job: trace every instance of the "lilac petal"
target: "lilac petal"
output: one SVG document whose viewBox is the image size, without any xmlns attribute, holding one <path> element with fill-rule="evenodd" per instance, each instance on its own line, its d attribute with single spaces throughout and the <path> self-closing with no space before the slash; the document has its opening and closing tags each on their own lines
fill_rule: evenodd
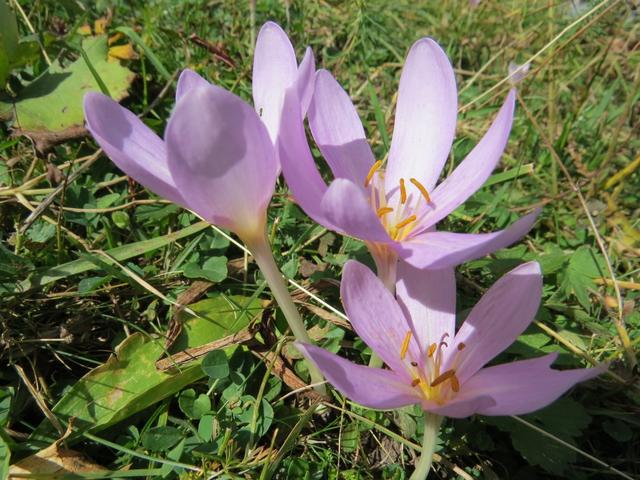
<svg viewBox="0 0 640 480">
<path fill-rule="evenodd" d="M 176 92 L 176 103 L 184 96 L 184 94 L 192 89 L 199 87 L 208 86 L 210 83 L 194 71 L 189 69 L 184 69 L 181 73 L 177 83 Z"/>
<path fill-rule="evenodd" d="M 252 88 L 255 108 L 265 125 L 273 142 L 276 141 L 279 127 L 282 104 L 286 89 L 293 84 L 297 77 L 298 67 L 294 49 L 286 34 L 279 25 L 273 22 L 266 22 L 262 27 L 258 35 L 254 55 Z"/>
<path fill-rule="evenodd" d="M 408 381 L 412 380 L 401 357 L 401 352 L 404 340 L 411 329 L 409 322 L 393 296 L 386 288 L 382 282 L 369 268 L 358 262 L 352 260 L 347 262 L 344 268 L 341 285 L 341 297 L 349 320 L 356 332 L 369 347 L 393 370 Z M 417 341 L 414 337 L 410 342 L 406 362 L 420 359 L 420 352 Z"/>
<path fill-rule="evenodd" d="M 165 143 L 135 115 L 108 97 L 99 93 L 89 92 L 84 96 L 84 110 L 87 127 L 97 142 L 111 160 L 124 172 L 138 182 L 159 195 L 181 205 L 186 205 L 176 186 L 167 166 L 167 157 Z"/>
<path fill-rule="evenodd" d="M 348 95 L 328 71 L 321 70 L 316 73 L 315 89 L 309 111 L 309 124 L 315 141 L 336 178 L 346 178 L 361 186 L 375 160 L 372 151 L 366 140 L 365 132 L 359 117 Z"/>
<path fill-rule="evenodd" d="M 278 139 L 276 146 L 284 177 L 295 200 L 300 206 L 312 219 L 328 228 L 333 228 L 332 224 L 326 219 L 321 205 L 321 201 L 328 187 L 320 175 L 308 145 L 305 133 L 297 88 L 289 88 L 285 96 Z"/>
<path fill-rule="evenodd" d="M 517 415 L 529 413 L 544 407 L 550 404 L 577 383 L 593 378 L 606 371 L 606 366 L 586 369 L 554 370 L 550 368 L 557 356 L 557 352 L 542 357 L 519 361 L 481 369 L 462 386 L 461 394 L 470 395 L 487 395 L 495 400 L 496 404 L 478 409 L 478 413 L 485 415 Z"/>
<path fill-rule="evenodd" d="M 418 269 L 400 260 L 397 266 L 396 296 L 399 304 L 404 308 L 413 325 L 414 334 L 424 354 L 431 343 L 438 343 L 445 334 L 453 337 L 455 330 L 456 306 L 456 290 L 455 273 L 453 269 L 433 270 Z"/>
<path fill-rule="evenodd" d="M 454 210 L 478 190 L 485 182 L 499 161 L 507 143 L 512 124 L 515 104 L 515 90 L 511 90 L 505 102 L 488 131 L 476 146 L 456 169 L 436 188 L 431 196 L 435 209 L 424 218 L 425 226 L 430 226 L 436 223 Z"/>
<path fill-rule="evenodd" d="M 536 211 L 521 218 L 506 229 L 496 232 L 480 234 L 467 234 L 447 232 L 426 232 L 418 235 L 410 240 L 403 243 L 403 250 L 398 252 L 406 262 L 418 268 L 441 269 L 453 267 L 474 259 L 482 257 L 495 251 L 508 246 L 522 238 L 532 227 L 540 211 Z"/>
<path fill-rule="evenodd" d="M 306 116 L 314 91 L 315 81 L 315 58 L 311 48 L 307 47 L 303 59 L 300 63 L 298 70 L 298 80 L 297 78 L 298 96 L 301 104 L 302 118 Z"/>
<path fill-rule="evenodd" d="M 382 225 L 379 218 L 371 207 L 366 197 L 363 189 L 349 180 L 340 178 L 333 181 L 321 201 L 321 207 L 324 218 L 333 225 L 333 229 L 354 237 L 364 240 L 387 243 L 392 242 L 388 234 Z"/>
<path fill-rule="evenodd" d="M 357 403 L 369 408 L 380 409 L 392 409 L 418 403 L 419 399 L 410 386 L 405 383 L 392 371 L 362 366 L 351 362 L 321 348 L 311 345 L 296 342 L 296 346 L 305 356 L 309 360 L 314 363 L 330 383 L 348 398 Z"/>
<path fill-rule="evenodd" d="M 409 52 L 401 75 L 393 136 L 386 175 L 386 189 L 388 193 L 398 186 L 400 178 L 416 178 L 429 192 L 433 189 L 449 153 L 454 138 L 457 114 L 457 91 L 453 69 L 446 54 L 435 41 L 429 38 L 423 38 L 415 43 Z M 415 188 L 409 184 L 407 188 Z"/>
<path fill-rule="evenodd" d="M 167 126 L 166 135 L 169 168 L 179 190 L 184 192 L 190 208 L 208 221 L 232 230 L 240 235 L 263 234 L 266 207 L 273 193 L 278 169 L 274 148 L 264 124 L 248 104 L 232 93 L 213 85 L 208 85 L 188 91 L 177 104 Z"/>
<path fill-rule="evenodd" d="M 434 402 L 427 402 L 423 401 L 422 406 L 424 410 L 434 414 L 454 418 L 463 418 L 468 417 L 484 409 L 490 408 L 497 402 L 491 397 L 486 395 L 482 396 L 465 397 L 461 395 L 457 395 L 453 400 L 442 405 Z"/>
<path fill-rule="evenodd" d="M 462 385 L 487 363 L 514 342 L 533 320 L 539 306 L 542 292 L 542 279 L 540 265 L 536 262 L 528 262 L 517 267 L 499 279 L 483 296 L 469 314 L 446 353 L 443 370 L 455 369 L 458 380 Z M 464 348 L 460 351 L 458 347 L 463 344 Z"/>
</svg>

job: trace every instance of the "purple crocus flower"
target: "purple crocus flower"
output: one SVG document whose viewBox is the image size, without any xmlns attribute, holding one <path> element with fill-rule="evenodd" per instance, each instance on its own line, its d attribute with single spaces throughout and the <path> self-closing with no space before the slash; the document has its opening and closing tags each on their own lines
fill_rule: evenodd
<svg viewBox="0 0 640 480">
<path fill-rule="evenodd" d="M 542 284 L 539 264 L 535 262 L 522 264 L 504 276 L 491 287 L 472 310 L 459 330 L 455 333 L 455 288 L 452 270 L 417 271 L 407 266 L 400 266 L 396 299 L 367 267 L 351 260 L 345 266 L 341 287 L 341 296 L 350 321 L 355 331 L 391 369 L 372 368 L 358 365 L 316 346 L 298 343 L 298 348 L 314 363 L 335 387 L 352 400 L 369 408 L 391 409 L 419 403 L 426 412 L 440 416 L 463 417 L 478 413 L 484 415 L 514 415 L 528 413 L 548 405 L 575 384 L 601 374 L 604 367 L 558 371 L 550 368 L 558 353 L 489 367 L 484 366 L 512 343 L 526 328 L 533 319 L 540 303 Z"/>
<path fill-rule="evenodd" d="M 255 109 L 236 95 L 210 83 L 191 70 L 182 71 L 176 90 L 176 105 L 165 130 L 164 140 L 160 138 L 131 112 L 100 93 L 90 93 L 85 96 L 84 105 L 87 128 L 112 161 L 128 175 L 157 194 L 194 212 L 210 223 L 229 229 L 238 235 L 249 248 L 264 275 L 296 338 L 303 341 L 310 341 L 304 325 L 284 283 L 266 236 L 266 210 L 274 191 L 280 167 L 275 145 L 280 133 L 280 120 L 286 89 L 295 86 L 298 115 L 305 115 L 311 97 L 315 62 L 310 48 L 298 67 L 294 50 L 284 31 L 275 23 L 267 22 L 260 31 L 255 49 L 253 75 L 253 93 Z M 309 371 L 318 391 L 323 392 L 322 378 L 312 365 Z"/>
<path fill-rule="evenodd" d="M 309 109 L 309 123 L 314 139 L 336 178 L 328 186 L 319 174 L 307 142 L 296 89 L 289 89 L 286 96 L 278 147 L 284 175 L 295 200 L 311 218 L 330 229 L 364 240 L 375 258 L 378 269 L 394 268 L 398 257 L 419 268 L 440 269 L 457 265 L 507 246 L 522 237 L 533 225 L 537 212 L 524 217 L 503 231 L 481 234 L 466 234 L 435 231 L 436 223 L 448 215 L 481 187 L 498 162 L 506 145 L 513 120 L 515 92 L 511 91 L 486 134 L 452 174 L 435 186 L 449 154 L 455 133 L 457 112 L 457 92 L 453 69 L 444 51 L 431 38 L 422 38 L 409 50 L 400 81 L 393 137 L 385 172 L 382 161 L 375 160 L 357 113 L 347 94 L 327 70 L 316 72 L 314 92 Z M 392 274 L 388 283 L 395 283 Z"/>
<path fill-rule="evenodd" d="M 279 133 L 279 120 L 286 89 L 294 83 L 301 90 L 296 94 L 300 101 L 298 108 L 304 115 L 311 95 L 315 68 L 313 55 L 309 48 L 299 68 L 294 50 L 287 36 L 277 24 L 269 22 L 262 27 L 256 44 L 253 73 L 253 93 L 255 109 L 239 97 L 206 81 L 193 71 L 184 70 L 179 78 L 176 93 L 176 105 L 165 130 L 164 140 L 159 137 L 131 112 L 106 96 L 98 93 L 90 93 L 85 96 L 84 105 L 87 128 L 112 161 L 128 175 L 157 194 L 193 211 L 209 222 L 234 231 L 246 242 L 254 243 L 263 237 L 266 218 L 266 208 L 273 194 L 280 167 L 274 145 Z"/>
</svg>

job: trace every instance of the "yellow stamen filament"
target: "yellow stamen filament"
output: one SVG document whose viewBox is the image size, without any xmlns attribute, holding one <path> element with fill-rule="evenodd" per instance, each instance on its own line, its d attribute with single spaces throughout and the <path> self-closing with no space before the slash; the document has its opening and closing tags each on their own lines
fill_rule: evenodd
<svg viewBox="0 0 640 480">
<path fill-rule="evenodd" d="M 377 170 L 379 170 L 382 165 L 383 162 L 379 160 L 379 161 L 375 162 L 371 168 L 370 169 L 365 179 L 364 186 L 366 187 L 368 186 Z"/>
<path fill-rule="evenodd" d="M 455 375 L 455 370 L 448 370 L 440 375 L 432 382 L 430 386 L 433 387 L 442 384 L 442 383 Z"/>
<path fill-rule="evenodd" d="M 455 393 L 459 392 L 460 387 L 459 382 L 457 378 L 454 373 L 451 378 L 451 388 Z"/>
<path fill-rule="evenodd" d="M 462 351 L 466 346 L 462 341 L 457 347 L 458 351 Z"/>
<path fill-rule="evenodd" d="M 416 220 L 417 218 L 415 214 L 408 217 L 404 220 L 395 225 L 395 229 L 400 229 L 410 224 Z"/>
<path fill-rule="evenodd" d="M 411 383 L 411 386 L 414 387 L 420 384 L 421 383 L 421 379 L 419 378 L 414 378 Z"/>
<path fill-rule="evenodd" d="M 412 332 L 408 331 L 405 336 L 402 344 L 400 353 L 400 357 L 403 361 L 406 356 L 409 346 L 410 341 L 412 336 Z"/>
<path fill-rule="evenodd" d="M 404 178 L 401 178 L 400 181 L 400 186 L 401 204 L 405 204 L 407 199 L 407 195 Z"/>
<path fill-rule="evenodd" d="M 428 352 L 428 357 L 432 357 L 435 352 L 437 348 L 437 344 L 436 343 L 432 343 L 429 347 Z"/>
<path fill-rule="evenodd" d="M 417 179 L 411 177 L 410 181 L 421 193 L 425 199 L 427 203 L 431 203 L 430 195 L 429 194 L 427 190 Z"/>
<path fill-rule="evenodd" d="M 389 207 L 382 207 L 377 210 L 377 216 L 380 218 L 389 213 L 393 212 L 393 208 Z"/>
</svg>

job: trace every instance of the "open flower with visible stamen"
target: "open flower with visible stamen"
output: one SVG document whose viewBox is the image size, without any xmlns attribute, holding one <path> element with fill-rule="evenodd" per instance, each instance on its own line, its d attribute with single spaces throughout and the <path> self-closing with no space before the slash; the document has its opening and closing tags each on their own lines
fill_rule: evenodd
<svg viewBox="0 0 640 480">
<path fill-rule="evenodd" d="M 386 166 L 375 159 L 356 111 L 347 94 L 328 71 L 321 70 L 316 73 L 314 92 L 309 109 L 309 123 L 314 139 L 336 179 L 328 186 L 319 174 L 307 143 L 295 89 L 289 89 L 286 96 L 278 145 L 284 175 L 295 200 L 309 216 L 324 226 L 365 241 L 376 260 L 378 269 L 393 268 L 398 257 L 419 268 L 440 269 L 457 265 L 507 246 L 521 238 L 533 226 L 537 213 L 527 215 L 503 231 L 481 234 L 435 232 L 435 225 L 460 205 L 484 184 L 498 162 L 506 145 L 513 120 L 515 92 L 511 91 L 486 134 L 452 174 L 436 186 L 439 176 L 448 157 L 455 133 L 457 113 L 457 93 L 454 73 L 446 54 L 433 39 L 425 38 L 416 42 L 409 51 L 400 80 L 393 137 Z"/>
<path fill-rule="evenodd" d="M 329 381 L 348 398 L 367 407 L 378 409 L 391 409 L 419 403 L 425 411 L 439 416 L 464 417 L 474 414 L 493 415 L 514 415 L 528 413 L 548 405 L 574 385 L 602 373 L 604 368 L 557 370 L 550 368 L 557 354 L 488 367 L 484 366 L 505 349 L 523 332 L 533 319 L 540 303 L 542 284 L 540 268 L 536 262 L 525 263 L 505 275 L 492 286 L 471 311 L 456 334 L 455 329 L 455 290 L 453 270 L 416 271 L 402 264 L 398 273 L 397 300 L 368 268 L 352 260 L 345 265 L 341 286 L 341 295 L 346 312 L 355 331 L 388 366 L 390 370 L 367 367 L 355 364 L 321 348 L 298 343 L 299 348 L 308 359 L 315 363 Z"/>
</svg>

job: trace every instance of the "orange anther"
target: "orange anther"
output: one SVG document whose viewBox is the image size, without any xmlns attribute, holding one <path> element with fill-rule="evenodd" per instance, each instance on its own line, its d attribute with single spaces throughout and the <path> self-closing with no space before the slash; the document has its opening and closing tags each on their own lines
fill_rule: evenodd
<svg viewBox="0 0 640 480">
<path fill-rule="evenodd" d="M 435 352 L 437 348 L 437 344 L 436 343 L 432 343 L 429 347 L 428 352 L 428 357 L 432 357 Z"/>
<path fill-rule="evenodd" d="M 445 372 L 440 375 L 432 382 L 430 386 L 434 387 L 442 383 L 455 375 L 455 370 L 452 369 Z"/>
<path fill-rule="evenodd" d="M 403 361 L 406 356 L 406 352 L 407 353 L 412 335 L 412 331 L 408 331 L 405 336 L 401 347 L 400 356 Z"/>
<path fill-rule="evenodd" d="M 364 186 L 366 187 L 368 186 L 377 170 L 379 170 L 382 165 L 383 161 L 378 161 L 373 164 L 368 173 L 365 179 Z"/>
<path fill-rule="evenodd" d="M 389 213 L 393 212 L 393 208 L 389 207 L 382 207 L 377 210 L 377 216 L 380 218 Z"/>
<path fill-rule="evenodd" d="M 417 218 L 415 214 L 408 217 L 402 221 L 395 225 L 395 229 L 400 229 L 410 224 L 416 220 Z"/>
<path fill-rule="evenodd" d="M 429 194 L 427 190 L 417 179 L 411 177 L 410 181 L 421 193 L 425 199 L 427 203 L 431 203 L 430 195 Z"/>
<path fill-rule="evenodd" d="M 401 177 L 399 187 L 400 185 L 401 204 L 405 204 L 407 199 L 407 195 L 404 178 L 402 178 Z"/>
</svg>

